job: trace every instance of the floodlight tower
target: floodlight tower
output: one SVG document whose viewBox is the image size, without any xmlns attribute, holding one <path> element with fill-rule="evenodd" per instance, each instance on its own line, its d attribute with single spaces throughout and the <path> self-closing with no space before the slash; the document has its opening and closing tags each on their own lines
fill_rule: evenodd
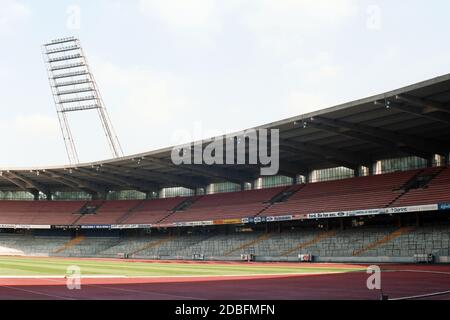
<svg viewBox="0 0 450 320">
<path fill-rule="evenodd" d="M 93 110 L 97 110 L 104 131 L 107 138 L 110 149 L 114 158 L 123 156 L 123 151 L 114 129 L 92 73 L 90 69 L 79 39 L 71 37 L 54 40 L 43 45 L 43 54 L 48 70 L 48 75 L 65 144 L 70 164 L 75 164 L 79 163 L 78 155 L 67 117 L 68 113 L 82 111 Z"/>
</svg>

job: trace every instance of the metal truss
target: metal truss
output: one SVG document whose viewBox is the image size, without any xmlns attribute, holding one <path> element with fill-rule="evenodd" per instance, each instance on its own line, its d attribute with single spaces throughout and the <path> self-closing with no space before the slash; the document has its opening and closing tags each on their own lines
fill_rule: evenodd
<svg viewBox="0 0 450 320">
<path fill-rule="evenodd" d="M 93 75 L 90 69 L 79 39 L 71 37 L 54 40 L 43 45 L 43 53 L 48 72 L 48 76 L 65 145 L 70 164 L 75 164 L 79 163 L 79 159 L 74 139 L 69 124 L 68 117 L 68 113 L 92 110 L 97 110 L 104 131 L 111 151 L 114 158 L 123 157 L 123 151 L 110 119 L 106 108 Z"/>
</svg>

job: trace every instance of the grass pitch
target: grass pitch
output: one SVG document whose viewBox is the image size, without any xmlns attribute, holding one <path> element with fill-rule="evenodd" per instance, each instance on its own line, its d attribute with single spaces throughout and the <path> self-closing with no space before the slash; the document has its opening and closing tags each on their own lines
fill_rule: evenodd
<svg viewBox="0 0 450 320">
<path fill-rule="evenodd" d="M 5 257 L 0 257 L 0 277 L 25 277 L 48 276 L 53 277 L 65 276 L 69 266 L 79 266 L 83 276 L 139 277 L 204 276 L 234 276 L 257 275 L 310 274 L 339 273 L 361 271 L 363 268 L 356 266 L 341 267 L 322 265 L 323 266 L 296 264 L 289 265 L 283 264 L 237 264 L 195 263 L 190 264 L 186 263 L 133 262 L 129 261 L 109 260 L 69 259 L 47 258 Z"/>
</svg>

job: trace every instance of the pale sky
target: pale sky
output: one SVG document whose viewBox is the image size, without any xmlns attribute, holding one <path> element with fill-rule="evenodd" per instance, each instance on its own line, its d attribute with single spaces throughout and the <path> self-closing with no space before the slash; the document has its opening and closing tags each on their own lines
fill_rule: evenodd
<svg viewBox="0 0 450 320">
<path fill-rule="evenodd" d="M 447 40 L 450 33 L 450 2 L 446 0 L 421 1 L 417 0 L 154 0 L 82 0 L 78 1 L 32 0 L 0 0 L 0 167 L 17 167 L 64 164 L 68 162 L 48 82 L 40 45 L 52 39 L 74 35 L 80 38 L 125 153 L 130 155 L 221 133 L 232 132 L 275 121 L 390 90 L 450 72 L 450 44 Z M 69 118 L 82 162 L 111 158 L 96 113 L 76 113 Z"/>
</svg>

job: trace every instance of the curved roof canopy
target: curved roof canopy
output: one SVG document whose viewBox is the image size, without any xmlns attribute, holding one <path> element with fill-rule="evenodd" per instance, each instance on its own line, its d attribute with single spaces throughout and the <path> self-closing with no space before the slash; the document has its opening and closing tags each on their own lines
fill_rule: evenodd
<svg viewBox="0 0 450 320">
<path fill-rule="evenodd" d="M 280 174 L 290 176 L 307 173 L 312 170 L 343 166 L 353 168 L 363 165 L 367 166 L 377 160 L 411 155 L 428 159 L 434 154 L 447 155 L 450 149 L 450 74 L 439 77 L 386 93 L 268 124 L 252 129 L 280 129 Z M 7 191 L 51 192 L 56 191 L 86 191 L 90 193 L 100 193 L 111 190 L 135 190 L 149 192 L 168 187 L 184 187 L 192 189 L 205 186 L 211 183 L 227 181 L 237 183 L 249 182 L 260 176 L 260 165 L 174 165 L 171 160 L 172 147 L 159 150 L 117 159 L 70 166 L 40 168 L 0 169 L 0 190 Z M 205 147 L 213 139 L 201 142 Z"/>
</svg>

